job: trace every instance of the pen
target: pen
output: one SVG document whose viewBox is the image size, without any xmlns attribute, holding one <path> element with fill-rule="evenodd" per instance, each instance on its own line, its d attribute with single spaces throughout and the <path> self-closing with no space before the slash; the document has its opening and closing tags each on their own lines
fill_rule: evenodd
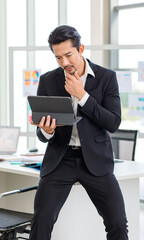
<svg viewBox="0 0 144 240">
<path fill-rule="evenodd" d="M 12 165 L 16 165 L 17 164 L 18 165 L 22 163 L 20 162 L 11 162 Z"/>
</svg>

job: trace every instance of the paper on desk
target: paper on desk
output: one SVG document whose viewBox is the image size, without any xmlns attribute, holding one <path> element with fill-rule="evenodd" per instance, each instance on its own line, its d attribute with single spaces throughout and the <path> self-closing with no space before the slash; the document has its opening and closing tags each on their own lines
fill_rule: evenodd
<svg viewBox="0 0 144 240">
<path fill-rule="evenodd" d="M 8 161 L 18 161 L 22 160 L 22 157 L 21 156 L 13 155 L 0 155 L 0 159 Z"/>
<path fill-rule="evenodd" d="M 29 157 L 34 156 L 43 156 L 44 154 L 45 153 L 39 151 L 37 152 L 29 152 L 21 153 L 21 156 L 25 156 L 24 157 L 26 156 L 27 157 L 31 156 Z"/>
<path fill-rule="evenodd" d="M 43 159 L 43 155 L 33 156 L 25 156 L 9 155 L 0 155 L 0 159 L 3 160 L 11 162 L 17 162 L 21 163 L 20 162 L 24 163 L 26 162 L 37 163 L 41 163 Z"/>
<path fill-rule="evenodd" d="M 41 163 L 43 159 L 43 155 L 39 155 L 41 156 L 26 156 L 24 157 L 23 155 L 21 162 L 22 160 L 22 163 L 28 162 L 33 163 Z"/>
</svg>

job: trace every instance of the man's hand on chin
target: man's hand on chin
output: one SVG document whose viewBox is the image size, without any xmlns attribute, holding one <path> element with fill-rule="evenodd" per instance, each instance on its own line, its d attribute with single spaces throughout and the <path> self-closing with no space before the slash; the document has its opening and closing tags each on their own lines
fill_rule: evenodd
<svg viewBox="0 0 144 240">
<path fill-rule="evenodd" d="M 79 76 L 77 72 L 77 71 L 72 75 L 66 72 L 66 75 L 65 80 L 66 78 L 65 84 L 65 88 L 67 92 L 71 95 L 75 97 L 79 100 L 81 100 L 85 94 L 87 92 L 84 89 L 82 80 Z"/>
</svg>

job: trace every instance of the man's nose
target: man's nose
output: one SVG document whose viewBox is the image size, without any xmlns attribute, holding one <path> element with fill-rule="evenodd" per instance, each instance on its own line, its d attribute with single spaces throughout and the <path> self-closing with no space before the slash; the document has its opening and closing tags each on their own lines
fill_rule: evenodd
<svg viewBox="0 0 144 240">
<path fill-rule="evenodd" d="M 63 59 L 63 64 L 62 62 L 64 68 L 66 66 L 69 65 L 69 62 L 67 58 L 65 56 Z"/>
</svg>

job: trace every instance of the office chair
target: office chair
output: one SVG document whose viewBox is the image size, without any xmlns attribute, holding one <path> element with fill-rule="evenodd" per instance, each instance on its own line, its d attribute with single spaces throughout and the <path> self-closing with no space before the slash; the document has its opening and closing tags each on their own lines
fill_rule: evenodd
<svg viewBox="0 0 144 240">
<path fill-rule="evenodd" d="M 19 212 L 11 210 L 0 208 L 0 240 L 9 240 L 26 239 L 30 239 L 19 235 L 26 233 L 28 234 L 30 233 L 30 229 L 28 227 L 30 226 L 32 218 L 33 218 L 33 214 L 26 213 L 22 212 Z M 33 187 L 24 188 L 0 194 L 0 198 L 11 195 L 19 193 L 23 193 L 29 191 L 37 189 L 38 186 L 31 186 Z"/>
<path fill-rule="evenodd" d="M 135 160 L 135 156 L 136 144 L 137 140 L 138 130 L 132 130 L 118 129 L 116 132 L 111 134 L 112 145 L 115 159 L 131 160 L 133 161 Z"/>
</svg>

